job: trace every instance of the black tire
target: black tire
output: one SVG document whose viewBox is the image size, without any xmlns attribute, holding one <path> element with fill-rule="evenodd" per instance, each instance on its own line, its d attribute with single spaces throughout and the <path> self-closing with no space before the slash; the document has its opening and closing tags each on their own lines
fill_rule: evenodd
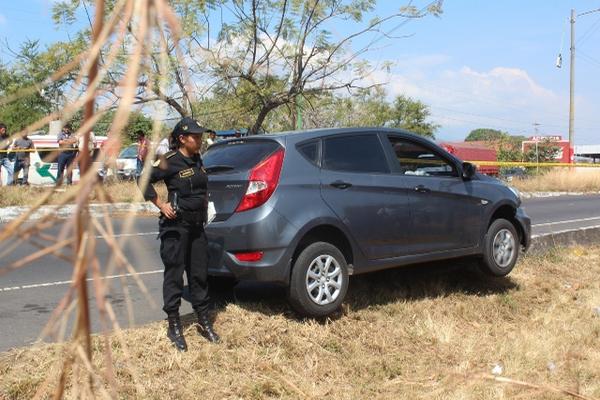
<svg viewBox="0 0 600 400">
<path fill-rule="evenodd" d="M 288 295 L 291 306 L 297 313 L 305 317 L 318 318 L 328 316 L 339 308 L 344 300 L 349 286 L 349 279 L 347 263 L 342 253 L 334 245 L 324 242 L 315 242 L 304 249 L 299 255 L 293 265 Z M 310 292 L 308 287 L 316 285 Z M 329 269 L 323 268 L 329 262 Z M 322 299 L 322 304 L 318 304 L 318 299 Z M 309 267 L 312 272 L 309 277 Z M 314 271 L 322 271 L 317 273 Z"/>
<path fill-rule="evenodd" d="M 513 224 L 507 220 L 503 219 L 497 219 L 490 225 L 485 239 L 483 256 L 480 262 L 480 266 L 483 272 L 489 275 L 499 277 L 508 275 L 514 267 L 518 259 L 520 247 L 520 241 L 519 236 Z"/>
</svg>

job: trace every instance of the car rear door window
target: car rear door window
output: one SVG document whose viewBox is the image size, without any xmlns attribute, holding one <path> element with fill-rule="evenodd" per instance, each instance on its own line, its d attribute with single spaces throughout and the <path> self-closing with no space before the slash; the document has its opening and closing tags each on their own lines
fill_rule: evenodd
<svg viewBox="0 0 600 400">
<path fill-rule="evenodd" d="M 323 142 L 323 168 L 332 170 L 341 171 L 372 173 L 386 173 L 390 171 L 382 148 L 378 136 L 374 135 L 354 135 L 352 136 L 346 136 L 326 138 Z"/>
<path fill-rule="evenodd" d="M 297 146 L 299 152 L 310 162 L 315 165 L 318 165 L 319 153 L 319 142 L 315 140 L 316 141 L 311 141 L 306 143 L 302 143 Z"/>
<path fill-rule="evenodd" d="M 404 175 L 425 176 L 458 176 L 455 165 L 445 159 L 432 149 L 418 143 L 401 138 L 392 136 L 387 138 L 397 158 L 400 173 Z"/>
<path fill-rule="evenodd" d="M 203 164 L 207 171 L 212 174 L 245 171 L 251 169 L 257 164 L 280 147 L 279 143 L 273 140 L 240 140 L 211 146 L 203 156 Z"/>
</svg>

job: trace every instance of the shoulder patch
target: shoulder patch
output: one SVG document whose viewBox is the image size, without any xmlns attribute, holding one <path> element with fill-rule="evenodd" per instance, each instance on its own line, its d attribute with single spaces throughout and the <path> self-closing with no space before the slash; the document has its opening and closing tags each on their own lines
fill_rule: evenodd
<svg viewBox="0 0 600 400">
<path fill-rule="evenodd" d="M 157 159 L 157 161 L 156 159 L 152 165 L 154 167 L 158 167 L 160 164 L 161 160 L 159 159 Z"/>
<path fill-rule="evenodd" d="M 172 157 L 176 154 L 176 151 L 170 151 L 166 153 L 164 154 L 166 155 L 164 155 L 166 159 L 168 159 Z"/>
</svg>

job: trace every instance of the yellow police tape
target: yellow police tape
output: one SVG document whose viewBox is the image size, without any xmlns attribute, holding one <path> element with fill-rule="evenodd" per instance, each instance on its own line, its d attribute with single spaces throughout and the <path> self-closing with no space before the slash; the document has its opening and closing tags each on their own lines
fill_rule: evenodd
<svg viewBox="0 0 600 400">
<path fill-rule="evenodd" d="M 600 163 L 573 163 L 543 162 L 539 163 L 533 162 L 514 162 L 492 161 L 466 161 L 479 166 L 517 167 L 572 167 L 595 168 L 600 168 Z M 26 152 L 49 151 L 59 152 L 64 151 L 77 151 L 77 148 L 37 148 L 35 149 L 22 149 L 0 150 L 0 153 L 7 153 L 12 152 L 17 153 Z M 429 164 L 427 165 L 436 164 L 442 165 L 446 162 L 439 160 L 407 159 L 400 159 L 400 161 L 409 164 Z"/>
<path fill-rule="evenodd" d="M 56 152 L 65 151 L 78 151 L 78 148 L 35 148 L 33 149 L 16 149 L 4 150 L 0 150 L 0 153 L 19 153 L 28 152 L 47 151 L 58 151 Z"/>
<path fill-rule="evenodd" d="M 487 166 L 510 167 L 573 167 L 596 168 L 600 168 L 600 163 L 569 163 L 547 162 L 535 163 L 537 162 L 511 162 L 489 161 L 467 161 L 476 165 Z"/>
<path fill-rule="evenodd" d="M 492 161 L 466 161 L 479 166 L 514 167 L 577 167 L 596 168 L 600 167 L 600 163 L 596 164 L 590 163 L 575 163 L 543 162 L 539 163 L 535 162 L 514 162 Z M 447 165 L 447 162 L 439 158 L 427 159 L 429 158 L 399 158 L 400 165 L 416 167 L 422 166 L 433 167 L 442 167 Z"/>
</svg>

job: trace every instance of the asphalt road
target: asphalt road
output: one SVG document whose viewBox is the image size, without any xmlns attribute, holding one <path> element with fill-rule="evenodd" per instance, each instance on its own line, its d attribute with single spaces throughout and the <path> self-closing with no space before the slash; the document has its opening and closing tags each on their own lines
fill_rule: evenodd
<svg viewBox="0 0 600 400">
<path fill-rule="evenodd" d="M 32 264 L 0 276 L 0 351 L 30 344 L 37 340 L 41 331 L 70 285 L 72 270 L 71 264 L 52 256 L 45 256 Z M 115 236 L 123 248 L 125 253 L 149 292 L 149 297 L 144 294 L 126 270 L 118 269 L 110 271 L 109 281 L 113 289 L 109 298 L 121 327 L 133 326 L 162 319 L 161 302 L 162 268 L 158 252 L 156 217 L 138 217 L 133 220 L 133 225 L 127 230 L 123 220 L 113 219 Z M 532 219 L 534 236 L 566 230 L 600 225 L 600 195 L 538 198 L 524 200 L 524 208 Z M 269 296 L 284 300 L 283 290 L 273 288 L 265 290 L 252 284 L 242 284 L 230 293 L 212 293 L 215 302 L 232 301 L 250 301 Z M 29 243 L 17 244 L 11 240 L 0 244 L 0 267 L 6 266 L 35 252 L 39 249 Z M 102 266 L 106 266 L 113 252 L 104 240 L 98 240 L 97 252 Z M 62 226 L 58 225 L 47 229 L 46 233 L 58 238 Z M 130 320 L 125 292 L 129 293 L 135 320 Z M 183 301 L 181 314 L 192 312 L 189 302 Z M 97 332 L 102 329 L 94 317 L 92 329 Z M 73 317 L 65 328 L 65 334 L 69 336 Z M 97 315 L 92 294 L 92 315 Z M 14 250 L 4 253 L 14 245 Z"/>
</svg>

